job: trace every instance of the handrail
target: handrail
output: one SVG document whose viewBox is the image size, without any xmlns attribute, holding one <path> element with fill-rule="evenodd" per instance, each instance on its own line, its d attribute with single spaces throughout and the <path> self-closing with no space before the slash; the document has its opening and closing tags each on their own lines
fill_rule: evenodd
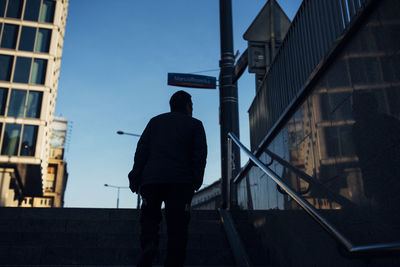
<svg viewBox="0 0 400 267">
<path fill-rule="evenodd" d="M 219 213 L 222 224 L 225 230 L 225 232 L 231 247 L 236 264 L 241 267 L 250 267 L 251 265 L 250 261 L 245 250 L 241 240 L 233 222 L 233 220 L 231 216 L 226 209 L 218 209 Z"/>
<path fill-rule="evenodd" d="M 267 167 L 245 147 L 235 135 L 232 132 L 228 133 L 228 138 L 232 139 L 238 147 L 244 151 L 252 162 L 255 164 L 275 182 L 291 197 L 317 222 L 330 234 L 337 240 L 346 248 L 349 253 L 381 252 L 391 252 L 400 251 L 400 243 L 396 243 L 374 244 L 363 246 L 356 246 L 322 216 L 316 211 L 316 209 L 291 188 L 278 176 L 271 170 Z"/>
<path fill-rule="evenodd" d="M 313 178 L 307 174 L 292 165 L 287 161 L 278 155 L 269 150 L 265 148 L 263 151 L 264 152 L 271 158 L 271 162 L 266 165 L 268 167 L 274 160 L 276 161 L 284 167 L 289 169 L 295 173 L 299 178 L 305 181 L 310 185 L 306 191 L 307 192 L 301 192 L 301 194 L 304 194 L 308 192 L 310 188 L 310 186 L 318 186 L 335 201 L 339 204 L 343 206 L 351 206 L 353 203 L 341 195 L 335 194 L 322 186 L 322 184 L 317 181 L 313 180 Z M 233 182 L 235 183 L 239 180 L 240 174 L 240 172 L 236 178 L 235 177 Z"/>
</svg>

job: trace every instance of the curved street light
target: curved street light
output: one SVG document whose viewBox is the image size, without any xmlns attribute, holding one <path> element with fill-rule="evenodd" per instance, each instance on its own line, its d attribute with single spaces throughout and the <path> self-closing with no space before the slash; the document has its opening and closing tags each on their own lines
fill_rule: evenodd
<svg viewBox="0 0 400 267">
<path fill-rule="evenodd" d="M 119 135 L 128 135 L 136 137 L 139 137 L 140 139 L 141 135 L 127 132 L 121 131 L 123 130 L 118 130 L 117 133 Z M 139 193 L 137 193 L 137 209 L 140 209 L 141 199 L 141 197 Z"/>
<path fill-rule="evenodd" d="M 117 210 L 119 207 L 119 201 L 120 189 L 127 189 L 130 187 L 124 186 L 116 186 L 114 185 L 104 184 L 105 187 L 117 188 L 118 191 L 117 196 Z"/>
</svg>

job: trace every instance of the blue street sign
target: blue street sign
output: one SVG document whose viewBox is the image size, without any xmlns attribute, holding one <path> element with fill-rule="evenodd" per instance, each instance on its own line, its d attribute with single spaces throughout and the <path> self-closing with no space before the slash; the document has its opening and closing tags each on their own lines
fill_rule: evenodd
<svg viewBox="0 0 400 267">
<path fill-rule="evenodd" d="M 216 89 L 216 79 L 215 77 L 200 75 L 189 74 L 177 73 L 168 73 L 168 85 L 178 86 L 185 87 L 199 88 Z"/>
</svg>

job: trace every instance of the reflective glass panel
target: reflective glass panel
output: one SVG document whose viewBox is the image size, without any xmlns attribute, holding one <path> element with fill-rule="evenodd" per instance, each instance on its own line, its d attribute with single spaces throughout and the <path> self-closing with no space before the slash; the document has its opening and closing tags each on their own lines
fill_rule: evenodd
<svg viewBox="0 0 400 267">
<path fill-rule="evenodd" d="M 4 115 L 5 109 L 7 98 L 8 89 L 6 88 L 0 88 L 0 115 Z"/>
<path fill-rule="evenodd" d="M 0 0 L 0 17 L 4 17 L 5 12 L 6 0 Z"/>
<path fill-rule="evenodd" d="M 7 17 L 12 18 L 20 18 L 21 16 L 22 8 L 23 4 L 23 0 L 9 0 L 7 11 Z"/>
<path fill-rule="evenodd" d="M 45 80 L 46 69 L 47 65 L 47 60 L 41 59 L 35 59 L 34 62 L 32 69 L 32 71 L 30 83 L 35 84 L 44 84 Z"/>
<path fill-rule="evenodd" d="M 23 133 L 21 150 L 20 155 L 23 156 L 34 156 L 35 152 L 38 126 L 29 125 L 25 125 L 24 128 Z"/>
<path fill-rule="evenodd" d="M 22 27 L 20 40 L 19 45 L 19 50 L 29 51 L 33 51 L 34 47 L 35 38 L 36 32 L 36 28 L 30 27 Z"/>
<path fill-rule="evenodd" d="M 17 57 L 16 66 L 15 68 L 13 81 L 15 82 L 22 83 L 28 83 L 29 79 L 30 70 L 32 59 L 30 58 L 21 57 Z"/>
<path fill-rule="evenodd" d="M 1 48 L 15 49 L 16 47 L 17 38 L 19 26 L 17 25 L 9 24 L 5 24 L 3 33 L 2 38 L 1 44 Z"/>
<path fill-rule="evenodd" d="M 30 91 L 29 93 L 27 107 L 27 111 L 25 117 L 30 118 L 40 118 L 41 105 L 42 101 L 42 92 L 34 91 Z"/>
<path fill-rule="evenodd" d="M 43 22 L 52 23 L 54 18 L 55 2 L 56 1 L 48 0 L 44 0 L 43 3 L 40 16 L 40 22 Z"/>
<path fill-rule="evenodd" d="M 27 0 L 26 3 L 24 18 L 24 20 L 34 21 L 38 21 L 39 14 L 40 8 L 41 0 Z"/>
<path fill-rule="evenodd" d="M 0 56 L 0 80 L 3 81 L 10 81 L 11 72 L 13 60 L 13 56 L 1 55 Z"/>
<path fill-rule="evenodd" d="M 38 34 L 36 42 L 35 52 L 40 52 L 45 53 L 49 52 L 49 48 L 51 36 L 51 30 L 47 29 L 40 28 L 38 32 Z"/>
<path fill-rule="evenodd" d="M 11 93 L 7 116 L 14 117 L 24 117 L 25 104 L 26 96 L 26 91 L 22 90 L 15 90 L 13 89 Z"/>
<path fill-rule="evenodd" d="M 10 156 L 17 155 L 18 151 L 19 142 L 21 130 L 21 125 L 15 124 L 6 124 L 3 141 L 1 154 L 4 155 L 8 155 Z"/>
</svg>

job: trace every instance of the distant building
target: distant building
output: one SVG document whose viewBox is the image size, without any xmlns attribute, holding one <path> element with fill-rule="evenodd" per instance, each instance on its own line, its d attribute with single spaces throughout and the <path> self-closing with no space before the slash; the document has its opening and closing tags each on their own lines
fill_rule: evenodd
<svg viewBox="0 0 400 267">
<path fill-rule="evenodd" d="M 56 117 L 53 122 L 50 151 L 50 157 L 48 163 L 46 179 L 44 183 L 44 192 L 42 197 L 25 197 L 20 206 L 25 207 L 64 207 L 64 195 L 68 177 L 67 164 L 64 160 L 65 145 L 67 133 L 67 128 L 68 122 L 66 118 Z"/>
<path fill-rule="evenodd" d="M 196 192 L 193 197 L 191 204 L 192 209 L 200 209 L 198 210 L 205 209 L 217 209 L 220 207 L 221 199 L 221 179 L 216 180 L 213 184 L 207 186 Z"/>
<path fill-rule="evenodd" d="M 0 7 L 0 206 L 14 206 L 23 205 L 22 201 L 44 196 L 47 182 L 50 153 L 50 142 L 60 70 L 61 60 L 69 0 L 0 0 Z"/>
</svg>

